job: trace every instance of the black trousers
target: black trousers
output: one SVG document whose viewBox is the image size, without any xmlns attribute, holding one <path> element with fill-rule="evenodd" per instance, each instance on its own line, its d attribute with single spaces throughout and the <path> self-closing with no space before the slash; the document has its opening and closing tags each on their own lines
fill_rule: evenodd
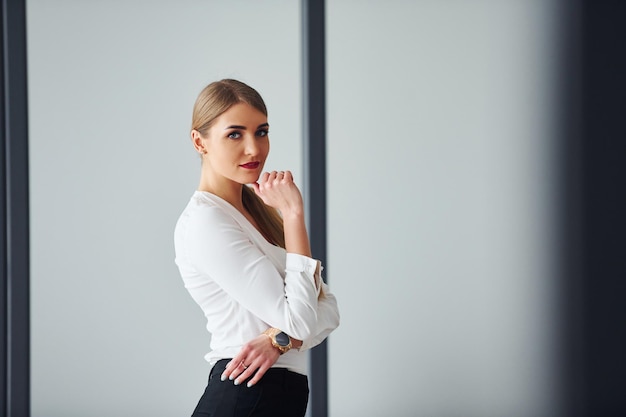
<svg viewBox="0 0 626 417">
<path fill-rule="evenodd" d="M 239 385 L 234 385 L 234 381 L 221 381 L 220 377 L 230 359 L 224 359 L 217 362 L 210 372 L 207 386 L 191 417 L 304 417 L 306 410 L 309 391 L 307 377 L 283 368 L 270 368 L 256 385 L 248 388 L 245 381 Z"/>
</svg>

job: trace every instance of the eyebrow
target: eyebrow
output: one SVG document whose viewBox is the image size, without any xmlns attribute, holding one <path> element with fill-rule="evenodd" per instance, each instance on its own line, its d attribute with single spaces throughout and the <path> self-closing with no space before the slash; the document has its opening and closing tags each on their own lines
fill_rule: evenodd
<svg viewBox="0 0 626 417">
<path fill-rule="evenodd" d="M 246 130 L 246 127 L 241 125 L 231 125 L 227 127 L 223 130 L 234 129 Z M 265 127 L 269 127 L 269 123 L 262 123 L 264 124 L 260 124 L 257 128 L 258 129 Z"/>
</svg>

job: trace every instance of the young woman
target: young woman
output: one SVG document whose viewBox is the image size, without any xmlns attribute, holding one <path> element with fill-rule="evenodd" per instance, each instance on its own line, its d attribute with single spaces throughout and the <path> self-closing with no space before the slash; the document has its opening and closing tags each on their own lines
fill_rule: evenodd
<svg viewBox="0 0 626 417">
<path fill-rule="evenodd" d="M 289 171 L 261 173 L 269 151 L 269 129 L 266 106 L 256 90 L 239 81 L 226 79 L 209 84 L 198 96 L 193 111 L 191 140 L 202 161 L 200 184 L 178 220 L 175 231 L 176 262 L 187 290 L 204 312 L 211 337 L 211 350 L 205 357 L 212 366 L 207 386 L 192 417 L 209 416 L 304 416 L 308 397 L 308 383 L 306 375 L 307 350 L 323 341 L 340 323 L 336 300 L 321 277 L 321 262 L 312 258 L 304 217 L 302 197 Z"/>
</svg>

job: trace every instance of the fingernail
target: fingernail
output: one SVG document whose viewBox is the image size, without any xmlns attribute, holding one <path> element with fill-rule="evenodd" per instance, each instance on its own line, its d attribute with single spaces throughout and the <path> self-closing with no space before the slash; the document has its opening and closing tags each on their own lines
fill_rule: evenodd
<svg viewBox="0 0 626 417">
<path fill-rule="evenodd" d="M 239 380 L 235 380 L 234 383 L 234 385 L 239 385 L 240 384 Z"/>
<path fill-rule="evenodd" d="M 226 375 L 224 374 L 221 375 L 221 380 L 222 382 L 226 380 Z"/>
<path fill-rule="evenodd" d="M 247 385 L 248 388 L 252 387 L 254 385 L 250 382 L 248 382 Z"/>
<path fill-rule="evenodd" d="M 234 378 L 231 374 L 229 377 L 229 380 L 233 380 Z"/>
</svg>

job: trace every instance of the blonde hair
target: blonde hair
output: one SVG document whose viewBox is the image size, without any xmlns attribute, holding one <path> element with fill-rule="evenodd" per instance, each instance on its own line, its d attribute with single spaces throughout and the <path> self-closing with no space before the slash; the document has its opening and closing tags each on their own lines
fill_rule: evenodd
<svg viewBox="0 0 626 417">
<path fill-rule="evenodd" d="M 193 108 L 191 129 L 198 131 L 202 136 L 206 136 L 210 128 L 217 118 L 235 104 L 244 103 L 258 110 L 266 116 L 268 114 L 266 106 L 260 94 L 253 88 L 242 82 L 232 79 L 224 79 L 210 84 L 203 89 L 198 96 Z M 266 205 L 255 193 L 250 187 L 243 185 L 242 190 L 242 199 L 244 207 L 254 219 L 266 239 L 273 244 L 285 248 L 284 232 L 282 219 L 277 210 Z"/>
</svg>

